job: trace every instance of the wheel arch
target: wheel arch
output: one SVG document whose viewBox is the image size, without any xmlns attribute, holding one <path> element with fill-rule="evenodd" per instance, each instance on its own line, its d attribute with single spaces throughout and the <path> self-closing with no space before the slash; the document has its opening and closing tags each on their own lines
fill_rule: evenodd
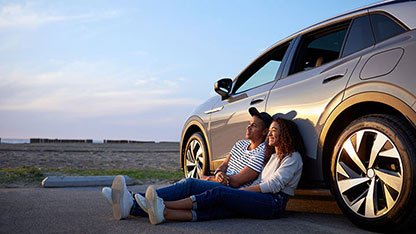
<svg viewBox="0 0 416 234">
<path fill-rule="evenodd" d="M 411 107 L 401 100 L 386 93 L 376 92 L 368 92 L 354 95 L 346 99 L 332 111 L 324 125 L 319 138 L 318 157 L 321 161 L 325 183 L 329 186 L 330 184 L 331 172 L 330 173 L 332 152 L 335 145 L 340 135 L 343 131 L 351 122 L 360 117 L 370 114 L 386 114 L 398 116 L 407 122 L 412 129 L 415 130 L 416 118 L 416 114 Z"/>
<path fill-rule="evenodd" d="M 201 132 L 204 138 L 206 145 L 208 153 L 208 158 L 210 162 L 211 160 L 211 149 L 210 144 L 208 140 L 209 139 L 203 126 L 199 121 L 195 120 L 190 120 L 187 124 L 182 133 L 180 145 L 180 167 L 183 171 L 184 164 L 183 159 L 183 155 L 185 151 L 186 144 L 188 140 L 193 134 L 197 132 Z"/>
</svg>

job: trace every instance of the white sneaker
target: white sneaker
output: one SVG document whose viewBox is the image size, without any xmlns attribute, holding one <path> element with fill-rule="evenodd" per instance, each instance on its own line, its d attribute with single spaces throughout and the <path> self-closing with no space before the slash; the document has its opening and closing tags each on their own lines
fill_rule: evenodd
<svg viewBox="0 0 416 234">
<path fill-rule="evenodd" d="M 113 181 L 111 191 L 113 214 L 114 218 L 118 220 L 127 218 L 133 205 L 133 202 L 132 197 L 128 190 L 126 185 L 124 176 L 119 175 L 118 174 Z"/>
<path fill-rule="evenodd" d="M 141 195 L 142 194 L 136 193 L 134 196 L 135 199 L 137 203 L 138 203 L 142 210 L 146 212 L 147 214 L 148 212 L 148 206 L 146 200 L 146 198 Z"/>
<path fill-rule="evenodd" d="M 112 206 L 112 195 L 111 197 L 112 191 L 110 187 L 103 187 L 102 189 L 102 193 L 106 200 L 109 205 Z"/>
<path fill-rule="evenodd" d="M 155 225 L 161 223 L 165 221 L 164 215 L 163 214 L 165 207 L 163 199 L 158 197 L 156 192 L 154 188 L 151 185 L 147 188 L 146 193 L 146 199 L 148 210 L 149 217 L 151 224 Z"/>
</svg>

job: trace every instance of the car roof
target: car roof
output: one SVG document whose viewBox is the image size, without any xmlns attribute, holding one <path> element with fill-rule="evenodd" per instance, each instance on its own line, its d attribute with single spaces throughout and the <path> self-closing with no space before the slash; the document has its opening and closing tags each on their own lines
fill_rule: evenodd
<svg viewBox="0 0 416 234">
<path fill-rule="evenodd" d="M 387 0 L 376 3 L 368 5 L 340 14 L 325 20 L 312 25 L 297 32 L 296 32 L 274 44 L 264 51 L 259 57 L 265 53 L 279 45 L 288 41 L 300 35 L 314 30 L 334 23 L 338 21 L 341 21 L 358 16 L 358 15 L 367 13 L 373 9 L 381 10 L 387 8 L 387 6 L 400 3 L 407 2 L 416 2 L 415 0 Z M 416 22 L 411 22 L 410 24 L 406 24 L 407 27 L 414 29 Z M 413 13 L 411 17 L 404 18 L 406 19 L 409 18 L 414 21 Z M 402 22 L 405 23 L 407 22 Z"/>
</svg>

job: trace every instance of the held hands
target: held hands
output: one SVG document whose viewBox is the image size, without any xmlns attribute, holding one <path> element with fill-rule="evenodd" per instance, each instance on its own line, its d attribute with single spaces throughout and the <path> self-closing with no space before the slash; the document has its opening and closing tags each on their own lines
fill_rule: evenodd
<svg viewBox="0 0 416 234">
<path fill-rule="evenodd" d="M 230 180 L 229 176 L 227 176 L 224 172 L 220 171 L 216 173 L 215 177 L 216 181 L 224 185 L 229 186 L 230 184 Z"/>
</svg>

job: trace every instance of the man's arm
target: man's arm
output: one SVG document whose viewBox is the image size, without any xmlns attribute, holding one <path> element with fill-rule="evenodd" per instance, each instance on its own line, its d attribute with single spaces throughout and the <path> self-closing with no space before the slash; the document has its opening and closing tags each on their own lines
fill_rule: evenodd
<svg viewBox="0 0 416 234">
<path fill-rule="evenodd" d="M 231 155 L 230 153 L 227 157 L 221 164 L 217 169 L 217 171 L 221 171 L 225 173 L 228 167 L 228 164 L 230 160 L 231 156 Z"/>
<path fill-rule="evenodd" d="M 230 175 L 228 176 L 229 180 L 229 185 L 232 187 L 237 188 L 257 178 L 260 173 L 252 169 L 247 166 L 245 166 L 238 174 L 234 175 Z"/>
<path fill-rule="evenodd" d="M 229 180 L 225 173 L 228 167 L 228 164 L 231 157 L 231 155 L 230 153 L 227 157 L 216 170 L 217 171 L 216 175 L 210 176 L 201 176 L 201 178 L 199 179 L 210 181 L 218 182 L 228 186 L 229 184 Z"/>
</svg>

